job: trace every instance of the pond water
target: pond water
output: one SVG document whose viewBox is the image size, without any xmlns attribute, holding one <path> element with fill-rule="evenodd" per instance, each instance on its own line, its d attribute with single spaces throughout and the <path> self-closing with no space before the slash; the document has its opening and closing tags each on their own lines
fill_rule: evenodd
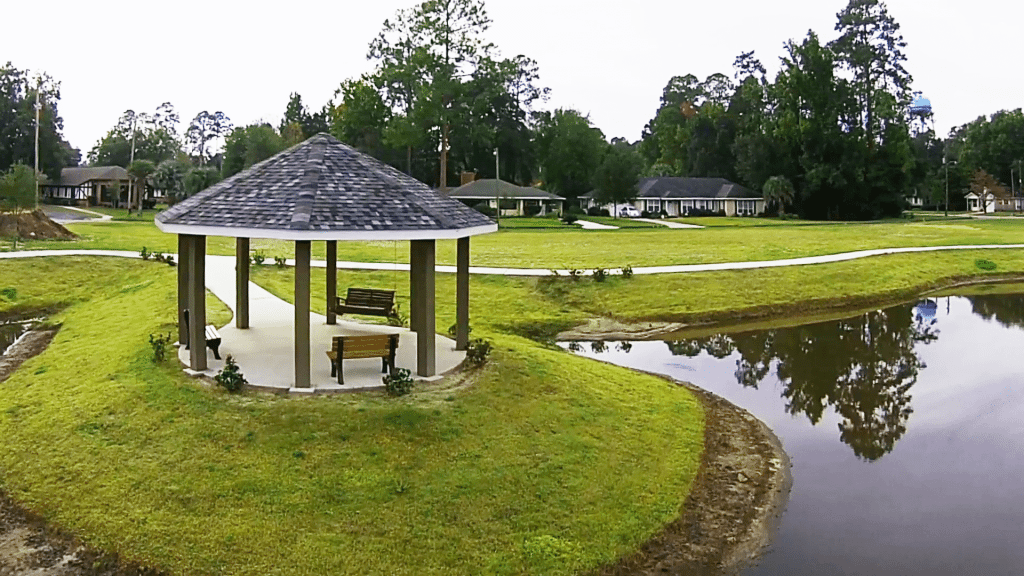
<svg viewBox="0 0 1024 576">
<path fill-rule="evenodd" d="M 0 322 L 0 355 L 4 354 L 9 347 L 32 326 L 32 321 L 26 322 L 14 322 L 6 323 Z"/>
<path fill-rule="evenodd" d="M 692 382 L 747 409 L 774 429 L 792 460 L 793 488 L 772 545 L 744 575 L 849 575 L 1024 574 L 1024 294 L 931 298 L 851 318 L 786 328 L 718 334 L 699 338 L 658 341 L 565 344 L 579 354 Z"/>
</svg>

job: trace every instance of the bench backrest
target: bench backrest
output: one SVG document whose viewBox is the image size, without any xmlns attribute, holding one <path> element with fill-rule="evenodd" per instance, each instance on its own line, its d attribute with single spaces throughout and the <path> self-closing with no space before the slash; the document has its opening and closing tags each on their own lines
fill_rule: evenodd
<svg viewBox="0 0 1024 576">
<path fill-rule="evenodd" d="M 397 346 L 398 335 L 370 335 L 366 336 L 332 336 L 332 352 L 337 354 L 339 349 L 343 349 L 342 359 L 375 358 L 385 357 L 391 354 L 393 345 Z"/>
<path fill-rule="evenodd" d="M 360 288 L 348 288 L 345 305 L 362 307 L 390 309 L 394 304 L 394 290 L 383 290 Z"/>
</svg>

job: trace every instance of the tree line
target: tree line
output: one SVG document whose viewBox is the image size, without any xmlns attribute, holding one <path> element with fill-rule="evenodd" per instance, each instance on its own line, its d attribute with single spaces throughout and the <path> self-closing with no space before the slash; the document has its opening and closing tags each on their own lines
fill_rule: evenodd
<svg viewBox="0 0 1024 576">
<path fill-rule="evenodd" d="M 834 38 L 826 43 L 813 29 L 801 40 L 788 40 L 773 77 L 752 51 L 739 54 L 730 75 L 715 73 L 702 80 L 691 74 L 671 77 L 639 142 L 607 137 L 584 114 L 572 109 L 542 110 L 550 90 L 541 85 L 538 62 L 523 54 L 505 58 L 486 36 L 492 22 L 482 0 L 428 0 L 389 17 L 366 49 L 373 71 L 341 82 L 332 99 L 318 109 L 309 109 L 299 93 L 291 93 L 280 123 L 261 122 L 235 127 L 223 112 L 200 112 L 179 135 L 179 118 L 170 102 L 147 114 L 128 110 L 87 155 L 91 164 L 133 166 L 132 175 L 149 179 L 160 189 L 188 195 L 323 131 L 435 187 L 456 184 L 462 171 L 540 187 L 571 199 L 595 190 L 599 200 L 617 202 L 633 198 L 641 176 L 722 177 L 764 193 L 775 211 L 787 210 L 811 219 L 871 219 L 896 216 L 906 207 L 905 197 L 914 194 L 935 206 L 944 203 L 947 181 L 952 207 L 961 209 L 966 188 L 1014 194 L 1020 187 L 1024 142 L 1024 113 L 1002 111 L 956 128 L 942 140 L 929 127 L 929 115 L 910 115 L 912 77 L 906 68 L 905 41 L 882 0 L 852 0 L 837 15 Z M 9 64 L 0 71 L 0 97 L 9 100 L 0 128 L 0 168 L 30 161 L 33 90 L 46 90 L 40 168 L 52 176 L 81 157 L 60 135 L 59 83 L 47 78 L 35 89 L 26 75 Z M 222 152 L 211 150 L 223 140 Z"/>
</svg>

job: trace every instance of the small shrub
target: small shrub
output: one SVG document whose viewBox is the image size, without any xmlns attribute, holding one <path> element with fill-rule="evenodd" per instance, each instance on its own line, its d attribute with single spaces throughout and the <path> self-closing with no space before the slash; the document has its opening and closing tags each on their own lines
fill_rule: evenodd
<svg viewBox="0 0 1024 576">
<path fill-rule="evenodd" d="M 0 290 L 0 298 L 12 302 L 17 299 L 17 289 L 13 287 L 6 287 L 1 289 Z"/>
<path fill-rule="evenodd" d="M 556 277 L 560 276 L 560 273 L 558 269 L 551 269 L 549 270 L 551 274 L 551 275 Z"/>
<path fill-rule="evenodd" d="M 988 271 L 992 271 L 996 270 L 998 266 L 995 262 L 985 259 L 979 259 L 975 261 L 976 267 L 982 270 Z"/>
<path fill-rule="evenodd" d="M 173 255 L 169 254 L 167 255 L 166 255 L 164 259 L 165 263 L 172 267 L 176 265 L 174 259 Z"/>
<path fill-rule="evenodd" d="M 602 209 L 596 206 L 595 206 L 588 208 L 586 212 L 588 216 L 601 216 L 602 214 Z"/>
<path fill-rule="evenodd" d="M 153 252 L 152 257 L 155 261 L 164 262 L 164 256 L 162 252 Z"/>
<path fill-rule="evenodd" d="M 288 260 L 284 257 L 278 256 L 274 256 L 273 258 L 276 266 L 279 268 L 284 268 L 286 265 L 286 260 Z"/>
<path fill-rule="evenodd" d="M 262 265 L 266 259 L 266 255 L 261 251 L 257 250 L 250 255 L 250 259 L 252 264 L 257 265 Z"/>
<path fill-rule="evenodd" d="M 467 354 L 466 359 L 469 364 L 473 366 L 480 366 L 486 361 L 493 348 L 492 343 L 488 340 L 479 338 L 470 340 L 467 344 Z"/>
<path fill-rule="evenodd" d="M 621 275 L 627 279 L 632 278 L 634 273 L 632 268 L 629 264 L 621 268 Z"/>
<path fill-rule="evenodd" d="M 483 201 L 473 206 L 473 208 L 482 214 L 489 217 L 493 218 L 496 214 L 496 210 L 490 206 L 487 201 Z"/>
<path fill-rule="evenodd" d="M 382 379 L 382 381 L 388 394 L 392 396 L 402 396 L 410 393 L 413 387 L 413 381 L 409 370 L 401 368 L 395 368 L 393 373 L 385 375 Z"/>
<path fill-rule="evenodd" d="M 663 218 L 667 218 L 669 215 L 665 209 L 662 209 L 659 214 L 660 217 Z"/>
<path fill-rule="evenodd" d="M 387 317 L 387 321 L 389 325 L 399 327 L 406 327 L 408 324 L 408 316 L 401 311 L 401 307 L 399 303 L 395 303 L 392 314 Z"/>
<path fill-rule="evenodd" d="M 227 355 L 225 361 L 225 365 L 214 378 L 217 385 L 220 386 L 233 393 L 239 392 L 248 382 L 240 371 L 238 366 L 231 355 Z"/>
<path fill-rule="evenodd" d="M 644 218 L 650 218 L 652 217 L 652 213 L 646 210 L 642 210 L 644 211 L 641 211 L 641 217 Z"/>
<path fill-rule="evenodd" d="M 568 276 L 574 280 L 578 280 L 582 275 L 583 271 L 575 268 L 571 268 L 567 270 Z"/>
<path fill-rule="evenodd" d="M 451 325 L 448 329 L 448 335 L 454 338 L 457 334 L 457 323 Z M 471 334 L 472 332 L 472 326 L 468 327 L 468 333 Z"/>
<path fill-rule="evenodd" d="M 148 250 L 147 247 L 143 246 L 140 252 L 140 257 L 144 260 L 149 260 L 151 254 Z"/>
<path fill-rule="evenodd" d="M 598 267 L 593 270 L 593 277 L 595 281 L 599 282 L 603 282 L 607 278 L 608 274 L 608 270 L 604 268 Z"/>
<path fill-rule="evenodd" d="M 598 215 L 598 216 L 605 217 L 610 217 L 610 213 L 608 209 L 601 209 Z"/>
<path fill-rule="evenodd" d="M 149 337 L 149 342 L 153 351 L 153 358 L 154 362 L 159 363 L 163 362 L 166 357 L 166 351 L 171 342 L 171 334 L 169 333 L 165 335 L 157 334 L 158 335 L 150 334 Z"/>
<path fill-rule="evenodd" d="M 572 214 L 577 216 L 582 215 L 586 213 L 581 207 L 573 205 L 568 207 L 565 212 L 569 214 Z"/>
<path fill-rule="evenodd" d="M 562 217 L 562 221 L 567 224 L 573 224 L 579 219 L 576 215 L 571 213 L 567 213 Z"/>
</svg>

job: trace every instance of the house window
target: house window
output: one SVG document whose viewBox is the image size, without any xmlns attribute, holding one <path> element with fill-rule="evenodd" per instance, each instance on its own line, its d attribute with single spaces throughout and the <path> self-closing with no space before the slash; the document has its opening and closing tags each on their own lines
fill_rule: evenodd
<svg viewBox="0 0 1024 576">
<path fill-rule="evenodd" d="M 649 199 L 645 201 L 646 211 L 653 213 L 660 213 L 661 209 L 661 199 L 653 200 Z"/>
</svg>

